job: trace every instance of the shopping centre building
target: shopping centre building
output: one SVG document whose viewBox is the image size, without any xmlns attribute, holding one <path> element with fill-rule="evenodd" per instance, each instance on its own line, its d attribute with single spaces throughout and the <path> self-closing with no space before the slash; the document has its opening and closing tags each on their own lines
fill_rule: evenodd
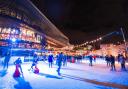
<svg viewBox="0 0 128 89">
<path fill-rule="evenodd" d="M 9 48 L 14 49 L 23 49 L 21 50 L 30 49 L 36 49 L 41 50 L 50 47 L 57 48 L 61 48 L 69 45 L 69 39 L 60 31 L 58 29 L 55 25 L 51 23 L 45 15 L 29 0 L 4 0 L 0 1 L 0 47 L 1 53 L 4 53 L 4 51 L 1 51 Z"/>
</svg>

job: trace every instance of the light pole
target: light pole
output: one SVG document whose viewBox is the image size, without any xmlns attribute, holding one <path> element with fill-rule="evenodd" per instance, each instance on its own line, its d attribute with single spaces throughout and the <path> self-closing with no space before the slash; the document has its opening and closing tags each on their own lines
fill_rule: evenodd
<svg viewBox="0 0 128 89">
<path fill-rule="evenodd" d="M 124 33 L 122 28 L 120 29 L 122 34 L 125 47 L 125 56 L 127 57 L 126 53 L 127 55 L 127 45 Z"/>
</svg>

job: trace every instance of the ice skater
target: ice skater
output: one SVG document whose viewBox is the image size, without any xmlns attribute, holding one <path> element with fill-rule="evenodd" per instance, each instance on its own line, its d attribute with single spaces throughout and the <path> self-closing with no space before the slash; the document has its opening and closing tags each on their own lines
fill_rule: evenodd
<svg viewBox="0 0 128 89">
<path fill-rule="evenodd" d="M 67 66 L 67 56 L 66 53 L 63 57 L 63 66 Z"/>
<path fill-rule="evenodd" d="M 33 67 L 36 67 L 37 68 L 38 59 L 37 55 L 36 57 L 34 57 L 31 67 L 29 70 L 30 72 L 30 70 L 34 71 Z"/>
<path fill-rule="evenodd" d="M 120 55 L 118 59 L 119 63 L 120 61 L 121 66 L 121 70 L 126 71 L 125 62 L 126 58 L 122 55 Z"/>
<path fill-rule="evenodd" d="M 89 66 L 92 66 L 92 61 L 93 59 L 91 54 L 89 57 L 89 63 L 90 61 Z"/>
<path fill-rule="evenodd" d="M 16 66 L 15 73 L 14 71 L 13 77 L 20 77 L 21 73 L 23 77 L 23 73 L 21 65 L 22 63 L 21 58 L 18 58 L 14 63 Z M 20 70 L 19 71 L 19 69 L 20 69 Z"/>
<path fill-rule="evenodd" d="M 57 63 L 58 67 L 57 71 L 58 75 L 61 75 L 60 70 L 62 65 L 63 57 L 63 53 L 62 52 L 58 54 L 57 59 Z"/>
<path fill-rule="evenodd" d="M 107 62 L 107 66 L 110 66 L 111 65 L 110 56 L 108 55 L 105 56 L 105 61 Z"/>
<path fill-rule="evenodd" d="M 52 54 L 51 53 L 48 57 L 49 68 L 52 68 L 53 60 L 54 58 Z"/>
<path fill-rule="evenodd" d="M 116 71 L 115 64 L 115 57 L 111 55 L 110 56 L 111 68 L 110 70 L 113 71 L 113 70 Z"/>
<path fill-rule="evenodd" d="M 4 68 L 8 69 L 8 64 L 10 60 L 11 57 L 10 52 L 7 52 L 6 56 L 5 57 L 3 65 L 3 69 L 6 69 Z"/>
</svg>

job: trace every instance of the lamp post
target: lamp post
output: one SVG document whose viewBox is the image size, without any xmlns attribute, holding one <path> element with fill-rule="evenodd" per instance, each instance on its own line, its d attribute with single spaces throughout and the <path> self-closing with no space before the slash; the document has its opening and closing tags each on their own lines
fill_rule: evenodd
<svg viewBox="0 0 128 89">
<path fill-rule="evenodd" d="M 125 47 L 125 56 L 127 57 L 126 53 L 127 55 L 127 45 L 124 33 L 122 28 L 120 29 L 122 34 Z"/>
</svg>

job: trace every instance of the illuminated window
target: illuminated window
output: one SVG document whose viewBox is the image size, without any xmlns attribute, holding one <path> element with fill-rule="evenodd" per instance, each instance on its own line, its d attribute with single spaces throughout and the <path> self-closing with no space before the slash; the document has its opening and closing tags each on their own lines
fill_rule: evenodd
<svg viewBox="0 0 128 89">
<path fill-rule="evenodd" d="M 7 32 L 6 28 L 3 28 L 2 31 L 2 33 L 6 33 Z"/>
<path fill-rule="evenodd" d="M 23 33 L 21 34 L 26 35 L 26 31 L 23 27 L 22 32 Z"/>
<path fill-rule="evenodd" d="M 16 17 L 16 14 L 13 10 L 11 13 L 11 16 Z"/>
<path fill-rule="evenodd" d="M 1 8 L 1 13 L 5 14 L 6 10 L 2 9 Z"/>
<path fill-rule="evenodd" d="M 2 29 L 0 26 L 0 34 L 2 30 Z"/>
<path fill-rule="evenodd" d="M 17 29 L 15 30 L 15 34 L 18 34 L 19 33 Z"/>
<path fill-rule="evenodd" d="M 36 42 L 40 43 L 41 39 L 41 37 L 42 36 L 38 35 L 37 36 Z"/>
<path fill-rule="evenodd" d="M 20 19 L 21 19 L 21 15 L 17 13 L 17 18 Z"/>
<path fill-rule="evenodd" d="M 7 31 L 7 33 L 10 33 L 11 32 L 11 28 L 8 28 Z"/>
<path fill-rule="evenodd" d="M 30 34 L 30 31 L 27 31 L 27 36 L 30 36 L 31 32 Z"/>
<path fill-rule="evenodd" d="M 2 11 L 2 9 L 0 9 L 0 14 Z"/>
<path fill-rule="evenodd" d="M 11 14 L 10 13 L 8 9 L 6 9 L 5 14 L 7 15 Z"/>
<path fill-rule="evenodd" d="M 42 36 L 40 36 L 40 42 L 42 40 Z"/>
<path fill-rule="evenodd" d="M 11 32 L 11 34 L 15 34 L 15 29 L 12 29 Z"/>
</svg>

